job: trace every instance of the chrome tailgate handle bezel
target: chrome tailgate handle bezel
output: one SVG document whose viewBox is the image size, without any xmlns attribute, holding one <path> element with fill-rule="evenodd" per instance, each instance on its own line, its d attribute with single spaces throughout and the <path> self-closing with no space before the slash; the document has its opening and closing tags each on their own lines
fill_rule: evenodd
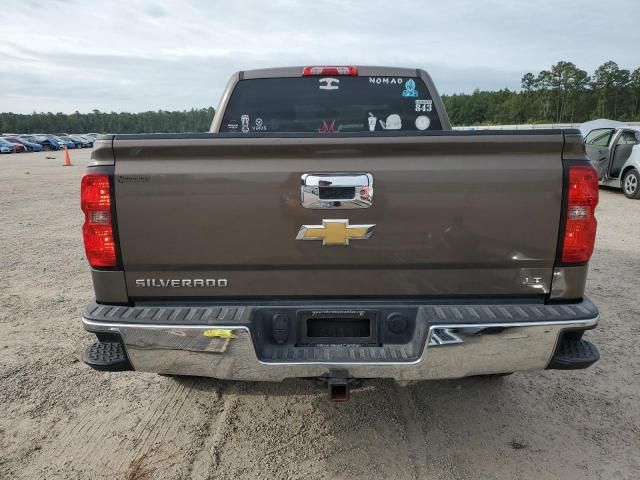
<svg viewBox="0 0 640 480">
<path fill-rule="evenodd" d="M 349 209 L 368 208 L 372 205 L 373 197 L 373 175 L 369 173 L 306 173 L 301 176 L 301 199 L 303 208 L 316 209 Z M 351 198 L 344 198 L 345 189 L 353 188 L 353 195 L 347 195 Z M 336 192 L 335 198 L 332 198 L 332 192 Z M 341 192 L 339 196 L 337 192 Z"/>
</svg>

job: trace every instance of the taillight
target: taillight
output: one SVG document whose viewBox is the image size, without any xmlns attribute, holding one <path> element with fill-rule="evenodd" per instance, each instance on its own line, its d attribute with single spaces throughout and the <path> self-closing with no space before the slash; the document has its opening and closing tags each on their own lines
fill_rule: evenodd
<svg viewBox="0 0 640 480">
<path fill-rule="evenodd" d="M 90 265 L 94 267 L 113 267 L 117 265 L 116 252 L 116 247 L 113 233 L 111 213 L 111 196 L 109 176 L 102 174 L 85 174 L 81 183 L 81 207 L 86 216 L 83 227 L 83 235 L 86 255 Z"/>
<path fill-rule="evenodd" d="M 322 75 L 339 76 L 357 76 L 358 72 L 357 68 L 353 66 L 308 66 L 303 68 L 303 76 L 318 76 Z"/>
<path fill-rule="evenodd" d="M 591 166 L 584 166 L 569 166 L 568 175 L 567 205 L 561 258 L 563 263 L 581 263 L 589 260 L 593 252 L 595 240 L 597 223 L 595 216 L 595 209 L 599 200 L 598 179 L 597 171 Z"/>
</svg>

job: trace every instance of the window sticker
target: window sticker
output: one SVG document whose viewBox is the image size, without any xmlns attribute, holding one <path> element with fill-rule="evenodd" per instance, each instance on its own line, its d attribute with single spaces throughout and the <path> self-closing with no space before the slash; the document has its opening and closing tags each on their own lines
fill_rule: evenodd
<svg viewBox="0 0 640 480">
<path fill-rule="evenodd" d="M 318 133 L 323 133 L 321 134 L 330 133 L 338 133 L 340 128 L 336 128 L 336 120 L 331 120 L 333 121 L 328 122 L 324 119 L 321 126 L 317 129 Z"/>
<path fill-rule="evenodd" d="M 369 84 L 380 85 L 401 85 L 403 82 L 403 78 L 383 77 L 369 77 Z"/>
<path fill-rule="evenodd" d="M 424 130 L 428 129 L 430 125 L 430 121 L 429 117 L 422 115 L 421 115 L 417 117 L 415 121 L 415 125 L 418 130 Z"/>
<path fill-rule="evenodd" d="M 373 132 L 375 129 L 377 121 L 377 118 L 373 113 L 369 112 L 368 115 L 369 115 L 368 120 L 369 131 Z"/>
<path fill-rule="evenodd" d="M 418 96 L 418 92 L 416 89 L 416 85 L 414 80 L 410 79 L 406 82 L 404 89 L 402 93 L 402 97 L 416 97 Z"/>
<path fill-rule="evenodd" d="M 422 100 L 416 99 L 415 102 L 415 111 L 418 112 L 432 112 L 433 102 L 432 100 Z"/>
<path fill-rule="evenodd" d="M 320 84 L 319 89 L 324 90 L 335 90 L 339 89 L 339 84 L 340 80 L 335 78 L 322 78 L 318 80 Z"/>
<path fill-rule="evenodd" d="M 392 114 L 387 117 L 386 121 L 380 120 L 379 122 L 383 130 L 400 130 L 402 127 L 401 121 L 401 117 L 397 114 Z"/>
<path fill-rule="evenodd" d="M 243 115 L 241 116 L 242 132 L 244 133 L 248 133 L 250 129 L 249 128 L 249 115 Z"/>
<path fill-rule="evenodd" d="M 264 125 L 262 118 L 259 117 L 255 119 L 253 130 L 256 131 L 267 131 L 267 127 L 268 126 Z"/>
<path fill-rule="evenodd" d="M 237 131 L 239 126 L 237 121 L 235 120 L 231 120 L 227 125 L 227 129 L 232 132 L 233 132 Z"/>
</svg>

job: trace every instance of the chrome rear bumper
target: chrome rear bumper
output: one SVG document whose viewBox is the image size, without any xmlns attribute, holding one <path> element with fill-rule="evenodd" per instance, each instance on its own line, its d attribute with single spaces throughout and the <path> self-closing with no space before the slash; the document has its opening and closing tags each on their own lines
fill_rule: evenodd
<svg viewBox="0 0 640 480">
<path fill-rule="evenodd" d="M 301 347 L 281 359 L 258 359 L 250 327 L 235 321 L 203 324 L 122 322 L 123 315 L 116 315 L 118 321 L 107 321 L 103 316 L 99 320 L 82 316 L 83 327 L 90 332 L 116 334 L 120 336 L 134 370 L 177 375 L 190 375 L 249 381 L 280 381 L 287 378 L 331 376 L 336 370 L 351 378 L 391 378 L 399 381 L 456 378 L 474 375 L 545 369 L 553 357 L 561 332 L 568 330 L 582 330 L 594 328 L 598 322 L 597 311 L 589 301 L 589 309 L 582 307 L 582 318 L 559 318 L 536 321 L 519 321 L 511 315 L 508 321 L 499 318 L 492 321 L 448 322 L 446 314 L 442 323 L 429 321 L 425 325 L 424 345 L 418 358 L 405 361 L 397 354 L 365 357 L 361 349 L 344 346 L 327 347 L 310 354 Z M 574 310 L 574 307 L 550 307 L 556 312 Z M 535 309 L 543 312 L 546 307 L 537 305 Z M 485 306 L 477 306 L 478 311 L 486 310 Z M 524 309 L 516 305 L 516 311 Z M 162 318 L 163 313 L 153 315 Z"/>
</svg>

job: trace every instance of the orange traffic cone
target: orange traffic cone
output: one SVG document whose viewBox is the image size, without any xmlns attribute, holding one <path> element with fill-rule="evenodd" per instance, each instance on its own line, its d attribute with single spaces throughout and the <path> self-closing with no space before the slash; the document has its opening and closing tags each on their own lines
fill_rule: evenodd
<svg viewBox="0 0 640 480">
<path fill-rule="evenodd" d="M 65 145 L 65 155 L 64 162 L 63 166 L 72 166 L 72 165 L 68 149 Z"/>
</svg>

